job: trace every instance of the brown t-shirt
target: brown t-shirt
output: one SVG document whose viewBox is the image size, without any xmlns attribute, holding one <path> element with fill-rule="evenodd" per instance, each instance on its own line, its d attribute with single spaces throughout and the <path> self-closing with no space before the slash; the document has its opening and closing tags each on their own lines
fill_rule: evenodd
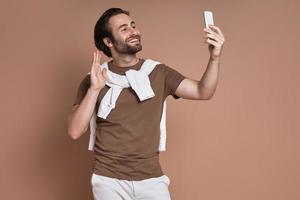
<svg viewBox="0 0 300 200">
<path fill-rule="evenodd" d="M 164 64 L 158 64 L 149 75 L 149 79 L 155 96 L 141 102 L 132 88 L 124 88 L 117 99 L 115 107 L 105 119 L 97 117 L 96 140 L 94 149 L 95 157 L 93 172 L 100 175 L 127 180 L 140 180 L 162 176 L 163 172 L 159 162 L 159 150 L 158 150 L 160 138 L 160 124 L 163 108 L 163 103 L 169 94 L 176 99 L 180 98 L 174 94 L 178 86 L 185 77 L 180 73 Z M 80 104 L 90 86 L 90 75 L 87 75 L 82 81 L 79 87 L 78 92 L 73 105 Z M 113 72 L 125 76 L 125 72 L 130 69 L 139 70 L 145 60 L 141 58 L 138 63 L 132 66 L 126 67 L 120 67 L 115 65 L 111 62 L 108 63 L 108 68 Z M 97 113 L 101 100 L 108 90 L 110 86 L 106 86 L 100 91 L 95 108 L 95 112 Z"/>
</svg>

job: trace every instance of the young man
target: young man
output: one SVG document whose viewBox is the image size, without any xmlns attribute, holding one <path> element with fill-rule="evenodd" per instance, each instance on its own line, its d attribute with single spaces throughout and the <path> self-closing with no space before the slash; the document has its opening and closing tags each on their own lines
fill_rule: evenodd
<svg viewBox="0 0 300 200">
<path fill-rule="evenodd" d="M 167 65 L 150 61 L 153 66 L 148 74 L 138 74 L 136 78 L 142 77 L 142 84 L 145 79 L 146 87 L 139 90 L 139 84 L 134 86 L 134 82 L 130 81 L 130 75 L 140 72 L 146 64 L 147 60 L 137 57 L 137 53 L 142 50 L 141 35 L 135 23 L 129 16 L 129 12 L 118 8 L 112 8 L 105 11 L 96 24 L 94 35 L 95 43 L 98 50 L 94 54 L 94 58 L 91 71 L 81 82 L 72 111 L 68 118 L 68 133 L 73 139 L 77 139 L 86 132 L 94 112 L 100 110 L 100 115 L 96 119 L 96 140 L 93 148 L 95 155 L 95 160 L 91 182 L 94 198 L 98 200 L 131 200 L 135 199 L 152 200 L 171 200 L 168 187 L 171 181 L 163 172 L 159 163 L 159 150 L 161 134 L 161 126 L 163 117 L 164 103 L 168 95 L 178 98 L 201 100 L 209 100 L 213 95 L 217 85 L 220 59 L 222 47 L 225 40 L 221 30 L 216 26 L 211 26 L 211 29 L 205 29 L 205 42 L 209 44 L 210 57 L 207 68 L 202 78 L 198 81 L 187 78 Z M 113 81 L 113 75 L 125 81 L 130 87 L 116 87 L 107 83 Z M 113 59 L 107 63 L 107 68 L 100 66 L 101 51 Z M 105 115 L 105 107 L 101 107 L 106 97 L 115 103 L 107 104 L 109 108 Z M 151 97 L 141 100 L 140 95 L 153 92 Z M 150 84 L 146 85 L 148 80 Z"/>
</svg>

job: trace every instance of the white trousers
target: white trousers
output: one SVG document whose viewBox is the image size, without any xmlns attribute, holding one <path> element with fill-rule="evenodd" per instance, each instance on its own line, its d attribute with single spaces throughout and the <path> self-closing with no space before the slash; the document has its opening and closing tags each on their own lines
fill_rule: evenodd
<svg viewBox="0 0 300 200">
<path fill-rule="evenodd" d="M 168 176 L 164 175 L 158 177 L 146 179 L 139 181 L 135 181 L 121 180 L 116 178 L 112 178 L 95 174 L 93 173 L 91 177 L 91 183 L 94 199 L 95 200 L 171 200 L 169 189 L 170 180 Z"/>
</svg>

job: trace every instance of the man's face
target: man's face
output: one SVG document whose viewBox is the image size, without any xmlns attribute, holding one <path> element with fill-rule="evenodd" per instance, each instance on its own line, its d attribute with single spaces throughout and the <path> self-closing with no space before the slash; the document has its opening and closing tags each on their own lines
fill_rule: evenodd
<svg viewBox="0 0 300 200">
<path fill-rule="evenodd" d="M 134 54 L 142 50 L 141 40 L 141 36 L 139 31 L 137 28 L 135 23 L 128 15 L 124 14 L 119 14 L 110 18 L 109 23 L 110 28 L 111 28 L 113 39 L 112 41 L 115 51 L 122 54 Z"/>
</svg>

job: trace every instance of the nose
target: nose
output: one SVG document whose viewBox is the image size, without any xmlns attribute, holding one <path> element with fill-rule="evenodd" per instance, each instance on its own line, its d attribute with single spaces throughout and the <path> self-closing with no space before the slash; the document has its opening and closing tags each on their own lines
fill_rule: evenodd
<svg viewBox="0 0 300 200">
<path fill-rule="evenodd" d="M 131 33 L 131 34 L 135 35 L 139 35 L 140 33 L 138 29 L 136 28 L 132 28 L 130 29 Z"/>
</svg>

